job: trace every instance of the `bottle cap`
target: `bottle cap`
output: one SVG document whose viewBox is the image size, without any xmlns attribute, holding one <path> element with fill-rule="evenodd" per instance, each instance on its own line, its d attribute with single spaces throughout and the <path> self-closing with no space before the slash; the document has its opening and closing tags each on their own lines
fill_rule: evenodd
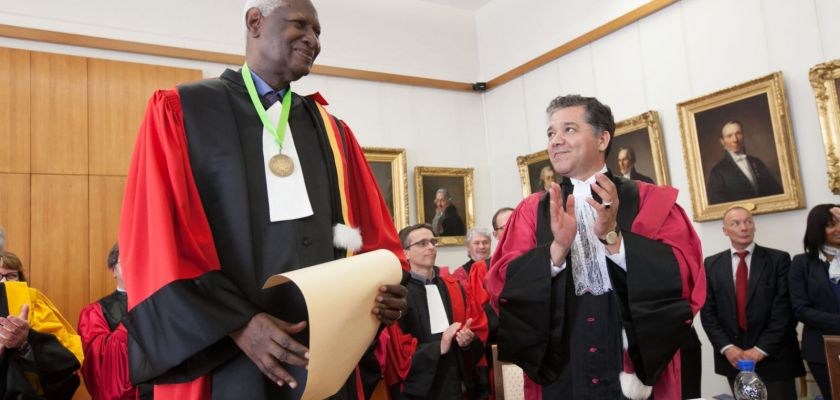
<svg viewBox="0 0 840 400">
<path fill-rule="evenodd" d="M 752 360 L 739 360 L 737 364 L 740 371 L 754 371 L 755 369 L 755 362 Z"/>
</svg>

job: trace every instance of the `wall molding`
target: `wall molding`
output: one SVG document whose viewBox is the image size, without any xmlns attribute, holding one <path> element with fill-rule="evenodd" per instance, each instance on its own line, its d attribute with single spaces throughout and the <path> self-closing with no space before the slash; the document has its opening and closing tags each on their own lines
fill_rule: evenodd
<svg viewBox="0 0 840 400">
<path fill-rule="evenodd" d="M 626 26 L 636 22 L 658 11 L 679 1 L 680 0 L 653 0 L 571 40 L 487 82 L 487 90 L 491 90 L 524 75 L 529 72 L 591 43 Z"/>
<path fill-rule="evenodd" d="M 679 1 L 680 0 L 653 0 L 567 42 L 483 84 L 468 83 L 373 71 L 315 64 L 311 73 L 319 75 L 388 83 L 457 91 L 476 91 L 475 86 L 484 86 L 480 91 L 494 89 L 535 69 L 599 39 Z M 17 26 L 0 24 L 0 36 L 4 37 L 73 46 L 190 60 L 235 65 L 243 63 L 245 55 L 191 49 L 60 32 Z"/>
</svg>

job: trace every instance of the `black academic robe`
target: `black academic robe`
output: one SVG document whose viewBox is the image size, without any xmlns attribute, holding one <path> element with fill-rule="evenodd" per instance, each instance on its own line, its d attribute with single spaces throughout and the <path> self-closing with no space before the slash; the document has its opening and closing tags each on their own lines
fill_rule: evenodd
<svg viewBox="0 0 840 400">
<path fill-rule="evenodd" d="M 6 349 L 0 355 L 0 395 L 4 399 L 24 399 L 71 400 L 81 382 L 77 373 L 82 359 L 81 354 L 75 355 L 73 351 L 81 352 L 81 343 L 78 336 L 46 297 L 36 290 L 26 287 L 26 282 L 2 282 L 0 286 L 0 315 L 6 316 L 11 315 L 16 316 L 22 304 L 30 304 L 29 317 L 30 329 L 27 339 L 31 349 L 30 357 L 24 357 L 18 350 Z M 72 348 L 65 347 L 65 343 L 72 344 Z"/>
<path fill-rule="evenodd" d="M 705 289 L 699 241 L 683 211 L 675 204 L 676 192 L 670 188 L 655 186 L 612 177 L 619 193 L 620 205 L 617 221 L 624 240 L 627 272 L 608 260 L 608 268 L 613 290 L 601 296 L 576 296 L 572 287 L 571 258 L 566 259 L 567 268 L 551 278 L 549 247 L 552 239 L 549 223 L 548 194 L 534 194 L 517 207 L 493 257 L 494 263 L 488 275 L 487 287 L 493 301 L 499 308 L 499 359 L 513 362 L 522 367 L 529 379 L 542 387 L 526 389 L 526 399 L 532 390 L 539 390 L 545 398 L 620 398 L 621 390 L 617 381 L 622 365 L 621 327 L 626 331 L 629 345 L 626 353 L 640 381 L 654 387 L 654 395 L 668 398 L 679 396 L 679 369 L 672 367 L 672 360 L 679 347 L 688 337 L 694 312 L 702 306 Z"/>
<path fill-rule="evenodd" d="M 228 336 L 259 312 L 267 312 L 280 319 L 295 322 L 308 318 L 303 298 L 291 284 L 262 291 L 262 284 L 272 275 L 325 262 L 347 255 L 347 251 L 333 247 L 333 226 L 338 223 L 360 228 L 363 241 L 361 252 L 383 247 L 402 257 L 398 240 L 373 176 L 348 126 L 328 115 L 313 98 L 292 95 L 289 125 L 296 145 L 313 215 L 295 220 L 270 223 L 262 149 L 262 124 L 251 102 L 239 72 L 228 70 L 219 78 L 179 86 L 177 91 L 158 92 L 150 102 L 129 175 L 120 236 L 129 300 L 129 356 L 132 383 L 154 381 L 156 394 L 167 389 L 173 395 L 201 398 L 212 394 L 213 398 L 290 399 L 299 397 L 306 383 L 305 369 L 285 366 L 300 384 L 296 390 L 270 382 Z M 338 399 L 365 397 L 379 377 L 378 370 L 366 376 L 348 376 L 347 385 L 334 396 Z M 306 346 L 308 330 L 294 336 Z M 179 251 L 171 253 L 173 243 Z"/>
<path fill-rule="evenodd" d="M 470 304 L 471 300 L 462 286 L 452 277 L 440 277 L 439 269 L 435 266 L 435 276 L 429 284 L 436 287 L 441 297 L 449 322 L 465 322 L 460 318 L 473 318 L 475 338 L 467 348 L 460 348 L 454 338 L 448 353 L 440 354 L 442 333 L 431 333 L 430 316 L 426 291 L 426 283 L 415 278 L 411 278 L 406 285 L 409 291 L 407 312 L 398 322 L 398 329 L 390 329 L 392 343 L 403 342 L 409 337 L 414 344 L 399 354 L 390 354 L 390 360 L 405 359 L 410 360 L 405 369 L 397 366 L 398 362 L 389 361 L 389 367 L 401 377 L 390 383 L 389 391 L 393 399 L 435 399 L 486 398 L 486 388 L 480 387 L 481 380 L 476 367 L 483 355 L 487 327 L 486 320 L 479 320 L 482 310 L 476 303 Z M 453 300 L 453 295 L 460 297 Z"/>
</svg>

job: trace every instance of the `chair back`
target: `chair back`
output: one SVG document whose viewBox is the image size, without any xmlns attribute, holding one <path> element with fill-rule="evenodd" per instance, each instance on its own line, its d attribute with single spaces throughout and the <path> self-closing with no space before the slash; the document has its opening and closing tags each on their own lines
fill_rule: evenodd
<svg viewBox="0 0 840 400">
<path fill-rule="evenodd" d="M 823 337 L 827 368 L 830 379 L 832 395 L 832 398 L 840 398 L 840 336 L 835 336 L 825 335 Z"/>
<path fill-rule="evenodd" d="M 512 363 L 504 362 L 498 360 L 498 349 L 496 343 L 491 346 L 493 359 L 494 391 L 495 399 L 500 400 L 524 400 L 524 372 L 520 367 Z"/>
</svg>

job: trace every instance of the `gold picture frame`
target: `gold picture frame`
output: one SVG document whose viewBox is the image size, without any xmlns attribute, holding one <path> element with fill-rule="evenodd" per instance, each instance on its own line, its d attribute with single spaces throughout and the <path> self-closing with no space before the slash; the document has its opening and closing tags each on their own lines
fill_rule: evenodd
<svg viewBox="0 0 840 400">
<path fill-rule="evenodd" d="M 735 204 L 744 204 L 753 209 L 753 215 L 803 208 L 804 199 L 782 73 L 778 72 L 677 104 L 683 148 L 695 222 L 721 219 L 727 208 Z M 728 146 L 739 150 L 727 151 L 724 143 Z M 727 132 L 728 141 L 724 141 L 723 132 Z M 740 131 L 740 142 L 736 139 Z"/>
<path fill-rule="evenodd" d="M 818 64 L 811 68 L 809 75 L 811 85 L 814 91 L 825 148 L 827 164 L 828 182 L 829 189 L 835 194 L 840 194 L 840 104 L 838 100 L 840 93 L 840 59 Z"/>
<path fill-rule="evenodd" d="M 520 176 L 520 183 L 522 190 L 523 197 L 527 197 L 538 190 L 542 190 L 539 185 L 541 181 L 542 171 L 546 167 L 551 168 L 552 175 L 554 172 L 549 160 L 547 150 L 542 150 L 537 152 L 522 156 L 518 156 L 516 160 Z"/>
<path fill-rule="evenodd" d="M 406 150 L 399 148 L 362 147 L 363 152 L 373 173 L 393 220 L 395 227 L 398 231 L 409 225 L 408 194 Z"/>
<path fill-rule="evenodd" d="M 614 175 L 621 175 L 618 158 L 621 148 L 629 148 L 635 156 L 635 164 L 631 173 L 632 179 L 643 181 L 659 185 L 670 185 L 669 173 L 665 156 L 662 129 L 660 123 L 659 114 L 655 111 L 648 111 L 639 115 L 617 122 L 616 126 L 615 135 L 607 161 L 607 166 Z"/>
<path fill-rule="evenodd" d="M 416 187 L 417 217 L 419 223 L 429 223 L 433 225 L 434 232 L 442 246 L 461 245 L 465 243 L 466 232 L 474 226 L 474 207 L 473 168 L 457 168 L 416 166 L 414 171 Z M 435 199 L 438 189 L 445 189 L 449 194 L 451 202 L 436 221 Z M 434 226 L 437 221 L 439 226 Z"/>
</svg>

